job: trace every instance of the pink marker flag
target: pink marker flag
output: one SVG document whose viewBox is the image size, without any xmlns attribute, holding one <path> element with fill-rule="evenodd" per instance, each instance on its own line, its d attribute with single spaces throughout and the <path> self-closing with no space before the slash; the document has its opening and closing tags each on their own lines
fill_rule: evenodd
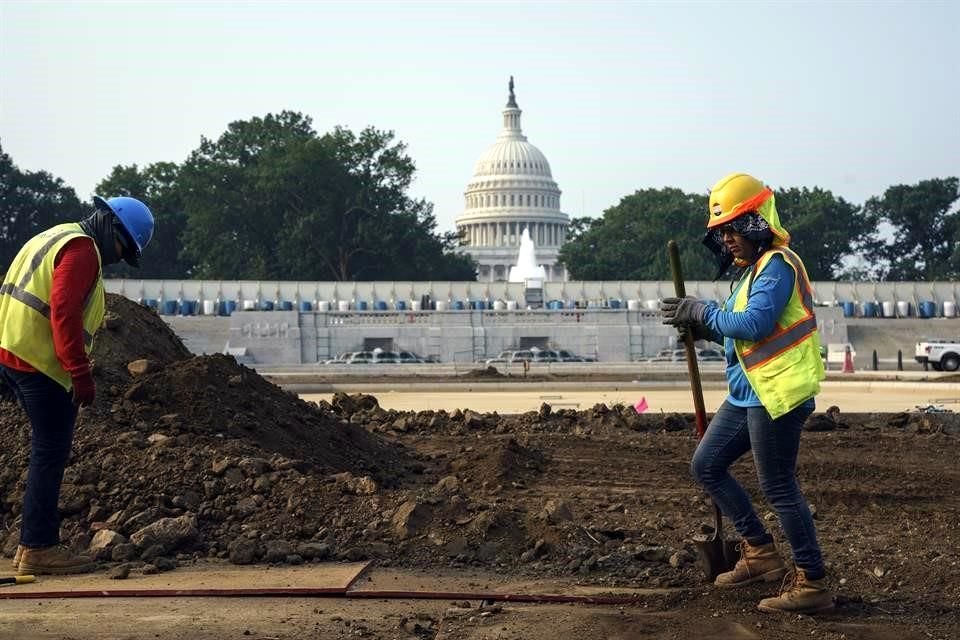
<svg viewBox="0 0 960 640">
<path fill-rule="evenodd" d="M 640 414 L 644 413 L 649 407 L 648 403 L 645 397 L 641 397 L 641 399 L 634 404 L 634 408 L 637 413 Z"/>
</svg>

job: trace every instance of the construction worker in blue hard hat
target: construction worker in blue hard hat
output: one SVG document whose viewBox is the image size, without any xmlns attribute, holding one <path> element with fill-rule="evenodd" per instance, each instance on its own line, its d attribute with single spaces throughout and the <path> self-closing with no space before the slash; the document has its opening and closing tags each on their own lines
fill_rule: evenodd
<svg viewBox="0 0 960 640">
<path fill-rule="evenodd" d="M 91 558 L 73 554 L 60 542 L 58 502 L 63 475 L 70 453 L 78 408 L 94 403 L 96 390 L 89 357 L 94 334 L 104 321 L 105 297 L 101 267 L 123 261 L 138 267 L 141 254 L 153 235 L 154 219 L 147 205 L 132 197 L 94 198 L 95 211 L 81 222 L 61 224 L 40 233 L 24 244 L 10 265 L 0 288 L 0 378 L 14 391 L 32 426 L 31 451 L 23 504 L 20 543 L 13 561 L 18 575 L 82 573 L 96 568 Z"/>
<path fill-rule="evenodd" d="M 800 257 L 789 248 L 790 235 L 781 224 L 772 190 L 750 175 L 739 173 L 722 178 L 713 188 L 709 197 L 707 232 L 703 243 L 715 253 L 721 275 L 733 267 L 732 293 L 722 306 L 690 297 L 664 299 L 662 307 L 665 323 L 692 333 L 694 337 L 725 344 L 729 395 L 712 419 L 693 456 L 692 473 L 742 535 L 741 558 L 732 571 L 718 575 L 714 583 L 720 587 L 737 587 L 754 583 L 778 581 L 786 576 L 779 596 L 763 599 L 758 606 L 761 611 L 812 612 L 833 608 L 833 599 L 827 585 L 824 563 L 811 514 L 797 482 L 796 464 L 802 427 L 814 409 L 824 371 L 809 279 Z M 756 513 L 749 496 L 729 471 L 731 464 L 752 450 L 761 489 L 775 510 L 793 553 L 795 570 L 788 572 L 769 531 Z"/>
</svg>

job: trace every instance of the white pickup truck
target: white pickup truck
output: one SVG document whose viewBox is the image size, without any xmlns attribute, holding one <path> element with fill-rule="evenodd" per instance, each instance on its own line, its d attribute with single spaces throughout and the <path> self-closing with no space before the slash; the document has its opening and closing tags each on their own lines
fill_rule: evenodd
<svg viewBox="0 0 960 640">
<path fill-rule="evenodd" d="M 915 360 L 926 367 L 928 365 L 936 371 L 957 371 L 960 366 L 960 341 L 934 340 L 916 342 Z"/>
</svg>

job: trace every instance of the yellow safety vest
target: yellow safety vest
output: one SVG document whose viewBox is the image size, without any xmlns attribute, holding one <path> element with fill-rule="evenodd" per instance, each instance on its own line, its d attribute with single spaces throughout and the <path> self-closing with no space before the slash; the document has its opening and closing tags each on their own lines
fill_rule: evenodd
<svg viewBox="0 0 960 640">
<path fill-rule="evenodd" d="M 68 391 L 73 387 L 71 377 L 64 369 L 56 356 L 50 320 L 50 302 L 56 256 L 62 247 L 75 237 L 88 237 L 77 222 L 57 225 L 35 236 L 23 246 L 12 262 L 0 288 L 0 346 L 56 381 Z M 94 335 L 103 322 L 105 307 L 104 286 L 100 269 L 96 282 L 85 300 L 83 314 L 84 343 L 87 354 L 91 351 Z M 101 256 L 97 248 L 98 264 Z"/>
<path fill-rule="evenodd" d="M 775 330 L 768 336 L 756 342 L 735 339 L 735 350 L 739 361 L 752 388 L 771 417 L 775 419 L 787 413 L 818 393 L 825 374 L 820 351 L 820 340 L 813 308 L 812 289 L 804 266 L 799 256 L 786 247 L 776 247 L 766 250 L 745 275 L 748 279 L 747 285 L 739 287 L 734 300 L 733 311 L 746 311 L 751 285 L 754 279 L 774 255 L 781 255 L 795 272 L 795 285 L 787 304 L 777 321 Z"/>
</svg>

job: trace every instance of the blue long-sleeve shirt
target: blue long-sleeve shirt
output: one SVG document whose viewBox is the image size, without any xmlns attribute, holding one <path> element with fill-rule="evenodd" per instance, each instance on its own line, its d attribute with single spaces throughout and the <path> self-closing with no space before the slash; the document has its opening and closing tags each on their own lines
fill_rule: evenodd
<svg viewBox="0 0 960 640">
<path fill-rule="evenodd" d="M 730 404 L 741 407 L 756 407 L 762 404 L 748 381 L 735 352 L 734 339 L 743 339 L 755 342 L 767 336 L 775 330 L 776 323 L 790 299 L 795 282 L 795 273 L 780 254 L 776 254 L 753 280 L 745 311 L 732 312 L 735 298 L 741 287 L 746 285 L 749 278 L 749 271 L 744 274 L 722 307 L 709 305 L 704 317 L 704 323 L 718 338 L 722 337 L 725 351 L 729 395 L 727 399 Z"/>
</svg>

